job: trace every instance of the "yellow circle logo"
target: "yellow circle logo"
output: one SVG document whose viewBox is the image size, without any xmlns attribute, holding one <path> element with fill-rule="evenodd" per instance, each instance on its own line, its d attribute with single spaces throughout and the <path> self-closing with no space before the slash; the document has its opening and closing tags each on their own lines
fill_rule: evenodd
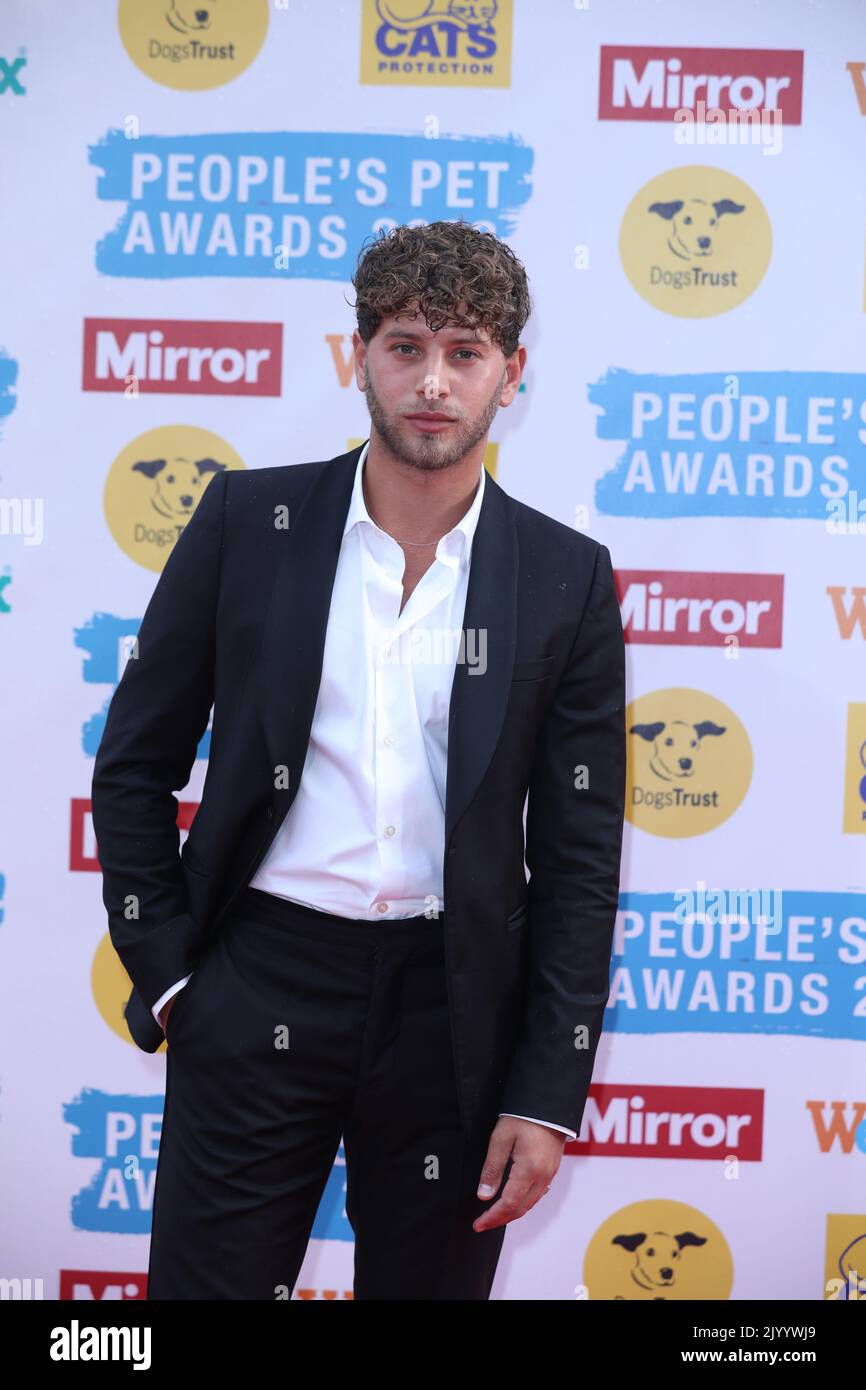
<svg viewBox="0 0 866 1390">
<path fill-rule="evenodd" d="M 201 0 L 200 4 L 185 0 L 120 0 L 118 14 L 120 36 L 129 57 L 146 76 L 167 87 L 178 90 L 197 91 L 212 89 L 233 80 L 251 64 L 264 42 L 268 25 L 268 0 Z"/>
<path fill-rule="evenodd" d="M 221 437 L 199 427 L 174 425 L 160 427 L 139 435 L 116 458 L 109 472 L 104 491 L 105 515 L 113 537 L 128 556 L 146 568 L 161 572 L 167 558 L 213 476 L 224 469 L 242 469 L 244 465 L 237 454 Z"/>
<path fill-rule="evenodd" d="M 654 307 L 676 316 L 701 318 L 725 312 L 743 302 L 761 282 L 769 263 L 772 243 L 770 220 L 759 198 L 747 184 L 722 169 L 705 166 L 686 166 L 665 172 L 644 185 L 625 211 L 620 232 L 620 255 L 627 276 L 638 293 Z"/>
<path fill-rule="evenodd" d="M 701 1211 L 684 1203 L 665 1199 L 647 1199 L 619 1209 L 597 1229 L 587 1248 L 584 1264 L 584 1283 L 590 1300 L 647 1300 L 651 1301 L 728 1300 L 733 1282 L 733 1261 L 728 1244 L 718 1227 Z"/>
<path fill-rule="evenodd" d="M 633 824 L 655 835 L 682 839 L 710 831 L 725 821 L 739 807 L 751 782 L 753 760 L 751 744 L 743 724 L 728 706 L 703 691 L 687 688 L 669 688 L 641 697 L 627 705 L 626 721 L 629 743 L 626 795 L 626 816 Z"/>
<path fill-rule="evenodd" d="M 100 1014 L 109 1027 L 125 1042 L 131 1046 L 135 1046 L 129 1032 L 123 1011 L 132 988 L 131 982 L 111 942 L 110 935 L 107 931 L 100 940 L 94 955 L 91 973 L 91 987 Z M 157 1051 L 167 1049 L 164 1039 Z"/>
</svg>

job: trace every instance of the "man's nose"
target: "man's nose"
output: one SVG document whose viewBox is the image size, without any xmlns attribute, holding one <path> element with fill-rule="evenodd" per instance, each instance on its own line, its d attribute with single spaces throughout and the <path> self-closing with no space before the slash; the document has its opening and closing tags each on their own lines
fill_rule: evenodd
<svg viewBox="0 0 866 1390">
<path fill-rule="evenodd" d="M 449 388 L 443 364 L 439 363 L 431 365 L 428 360 L 425 366 L 422 378 L 418 388 L 420 394 L 427 400 L 448 396 Z"/>
</svg>

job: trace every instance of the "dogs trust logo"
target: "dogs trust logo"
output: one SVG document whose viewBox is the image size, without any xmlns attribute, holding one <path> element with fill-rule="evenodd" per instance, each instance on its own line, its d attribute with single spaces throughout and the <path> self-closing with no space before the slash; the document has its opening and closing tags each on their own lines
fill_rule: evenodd
<svg viewBox="0 0 866 1390">
<path fill-rule="evenodd" d="M 753 760 L 751 745 L 744 726 L 730 708 L 704 691 L 673 687 L 638 698 L 626 708 L 626 726 L 630 739 L 627 774 L 626 815 L 632 824 L 650 833 L 671 838 L 685 838 L 711 831 L 730 817 L 740 805 L 751 782 Z"/>
<path fill-rule="evenodd" d="M 241 469 L 245 466 L 234 450 L 218 435 L 197 427 L 176 425 L 160 427 L 137 436 L 116 458 L 109 472 L 104 491 L 104 509 L 109 528 L 116 542 L 128 556 L 146 568 L 159 572 L 215 473 L 227 469 Z"/>
<path fill-rule="evenodd" d="M 728 1300 L 733 1283 L 733 1262 L 729 1245 L 719 1228 L 702 1211 L 675 1200 L 647 1199 L 617 1210 L 596 1230 L 587 1248 L 584 1264 L 584 1288 L 590 1300 L 643 1301 Z"/>
<path fill-rule="evenodd" d="M 511 45 L 513 0 L 363 0 L 361 42 L 360 81 L 364 84 L 428 86 L 474 86 L 492 89 L 511 86 Z"/>
<path fill-rule="evenodd" d="M 640 295 L 655 308 L 680 317 L 707 317 L 728 311 L 743 302 L 761 282 L 769 264 L 772 239 L 769 218 L 759 198 L 747 184 L 722 169 L 694 165 L 670 170 L 645 184 L 627 208 L 620 229 L 620 256 L 627 276 Z"/>
<path fill-rule="evenodd" d="M 120 0 L 118 18 L 120 36 L 129 58 L 149 78 L 169 88 L 186 91 L 204 91 L 223 85 L 241 74 L 252 62 L 263 45 L 267 33 L 269 10 L 267 0 L 205 0 L 198 4 L 191 0 Z"/>
</svg>

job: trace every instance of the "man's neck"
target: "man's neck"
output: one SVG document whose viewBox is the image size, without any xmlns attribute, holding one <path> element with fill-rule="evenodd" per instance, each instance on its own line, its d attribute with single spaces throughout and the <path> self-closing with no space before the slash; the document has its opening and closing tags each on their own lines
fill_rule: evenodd
<svg viewBox="0 0 866 1390">
<path fill-rule="evenodd" d="M 361 476 L 364 502 L 371 516 L 379 526 L 399 541 L 436 541 L 455 527 L 471 507 L 480 483 L 486 441 L 481 441 L 460 460 L 446 469 L 422 470 L 395 458 L 372 434 Z M 419 558 L 429 552 L 418 549 Z"/>
</svg>

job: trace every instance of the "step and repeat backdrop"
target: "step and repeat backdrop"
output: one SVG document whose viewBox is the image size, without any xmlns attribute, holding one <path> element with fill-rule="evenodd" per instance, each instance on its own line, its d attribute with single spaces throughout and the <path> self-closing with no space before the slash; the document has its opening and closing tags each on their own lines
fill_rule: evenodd
<svg viewBox="0 0 866 1390">
<path fill-rule="evenodd" d="M 352 273 L 364 240 L 398 223 L 462 218 L 507 240 L 526 265 L 534 299 L 522 392 L 492 426 L 486 467 L 508 493 L 605 543 L 613 555 L 628 643 L 628 809 L 607 1021 L 580 1134 L 567 1148 L 550 1194 L 508 1231 L 492 1296 L 536 1300 L 855 1300 L 866 1297 L 866 189 L 866 7 L 858 0 L 731 0 L 722 8 L 669 0 L 199 0 L 6 0 L 0 20 L 0 121 L 4 190 L 0 327 L 0 631 L 7 713 L 2 722 L 4 828 L 0 845 L 2 1296 L 89 1299 L 143 1298 L 165 1082 L 165 1049 L 147 1056 L 130 1041 L 121 1012 L 130 985 L 108 938 L 88 791 L 108 705 L 164 562 L 213 473 L 330 458 L 368 437 L 369 416 L 352 376 Z M 353 1255 L 341 1148 L 321 1203 L 295 1299 L 351 1299 Z M 205 733 L 179 811 L 182 838 L 196 813 L 210 746 Z"/>
</svg>

